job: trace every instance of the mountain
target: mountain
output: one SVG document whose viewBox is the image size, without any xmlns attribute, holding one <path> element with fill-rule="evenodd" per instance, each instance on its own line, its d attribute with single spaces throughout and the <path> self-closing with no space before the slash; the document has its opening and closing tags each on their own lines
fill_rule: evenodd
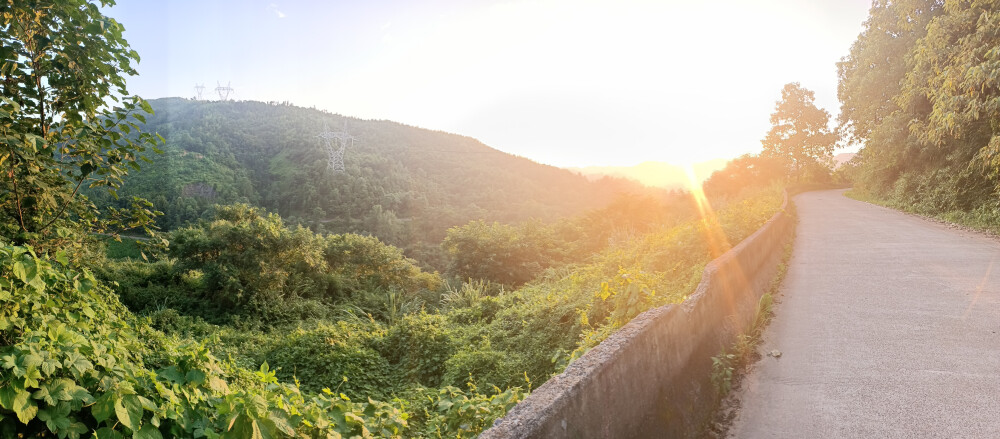
<svg viewBox="0 0 1000 439">
<path fill-rule="evenodd" d="M 647 186 L 669 189 L 681 189 L 686 190 L 690 188 L 691 182 L 687 170 L 683 167 L 663 162 L 647 161 L 634 166 L 595 166 L 580 168 L 567 168 L 573 171 L 592 178 L 601 178 L 606 176 L 624 178 L 635 181 Z M 700 183 L 709 177 L 712 173 L 725 167 L 728 160 L 722 159 L 715 159 L 695 164 L 692 167 L 696 182 Z"/>
<path fill-rule="evenodd" d="M 117 201 L 100 191 L 87 194 L 98 204 L 121 206 L 134 195 L 146 198 L 166 214 L 158 223 L 168 230 L 208 216 L 213 204 L 244 202 L 279 213 L 287 222 L 301 224 L 322 232 L 371 234 L 406 250 L 408 254 L 435 253 L 448 228 L 477 219 L 506 222 L 530 219 L 553 220 L 605 206 L 622 194 L 648 191 L 640 186 L 622 179 L 605 178 L 594 181 L 567 170 L 541 164 L 493 149 L 472 138 L 380 120 L 362 120 L 284 104 L 256 102 L 208 102 L 174 98 L 149 100 L 156 114 L 149 116 L 143 130 L 158 133 L 166 139 L 163 154 L 149 154 L 152 163 L 127 178 Z M 344 172 L 329 170 L 324 143 L 318 136 L 326 127 L 351 134 L 355 141 L 344 150 Z"/>
</svg>

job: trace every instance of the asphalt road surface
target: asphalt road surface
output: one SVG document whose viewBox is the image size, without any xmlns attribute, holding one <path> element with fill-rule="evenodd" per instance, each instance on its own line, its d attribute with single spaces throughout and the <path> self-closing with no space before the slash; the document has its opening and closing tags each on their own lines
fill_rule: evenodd
<svg viewBox="0 0 1000 439">
<path fill-rule="evenodd" d="M 746 377 L 739 395 L 742 406 L 728 434 L 735 438 L 996 438 L 1000 436 L 1000 240 L 846 198 L 842 190 L 805 193 L 794 198 L 800 219 L 794 249 L 773 320 L 759 349 L 764 355 L 779 350 L 780 356 L 765 355 Z"/>
</svg>

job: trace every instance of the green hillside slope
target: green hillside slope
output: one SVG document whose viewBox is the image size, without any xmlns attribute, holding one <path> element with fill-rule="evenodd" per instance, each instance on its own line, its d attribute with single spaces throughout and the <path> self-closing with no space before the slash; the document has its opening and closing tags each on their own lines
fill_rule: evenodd
<svg viewBox="0 0 1000 439">
<path fill-rule="evenodd" d="M 387 121 L 365 121 L 298 107 L 257 102 L 201 102 L 177 98 L 150 100 L 156 114 L 148 118 L 144 131 L 157 132 L 166 139 L 165 154 L 150 156 L 153 162 L 128 178 L 120 192 L 122 201 L 135 194 L 149 199 L 165 214 L 159 225 L 169 230 L 207 215 L 212 204 L 246 202 L 277 212 L 292 223 L 300 223 L 319 231 L 370 233 L 387 242 L 406 248 L 411 254 L 441 243 L 447 228 L 477 219 L 506 222 L 533 218 L 552 220 L 606 205 L 622 192 L 637 192 L 645 190 L 631 182 L 609 179 L 593 182 L 571 172 L 501 152 L 468 137 L 417 128 Z M 346 172 L 335 173 L 328 169 L 325 150 L 317 135 L 326 128 L 350 133 L 357 139 L 345 155 Z M 94 193 L 98 205 L 117 203 L 105 195 Z"/>
</svg>

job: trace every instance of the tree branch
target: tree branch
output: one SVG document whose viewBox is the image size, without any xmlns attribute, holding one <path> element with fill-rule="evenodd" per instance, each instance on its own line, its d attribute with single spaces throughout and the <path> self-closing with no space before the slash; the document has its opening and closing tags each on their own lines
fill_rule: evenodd
<svg viewBox="0 0 1000 439">
<path fill-rule="evenodd" d="M 22 231 L 26 232 L 28 231 L 24 223 L 24 216 L 22 208 L 21 199 L 18 188 L 17 182 L 17 178 L 14 177 L 15 170 L 14 163 L 16 155 L 15 151 L 11 148 L 10 170 L 8 174 L 12 181 L 13 190 L 15 197 L 19 223 Z"/>
<path fill-rule="evenodd" d="M 58 213 L 47 223 L 42 227 L 38 229 L 38 232 L 41 232 L 46 229 L 50 226 L 63 215 L 70 202 L 65 202 Z M 75 187 L 72 193 L 69 197 L 70 199 L 75 198 L 77 193 L 85 179 L 82 177 Z"/>
</svg>

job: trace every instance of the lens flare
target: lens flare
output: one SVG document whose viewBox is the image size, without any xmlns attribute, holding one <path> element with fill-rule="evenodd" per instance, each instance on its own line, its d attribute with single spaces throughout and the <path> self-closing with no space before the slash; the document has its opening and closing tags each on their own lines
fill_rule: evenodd
<svg viewBox="0 0 1000 439">
<path fill-rule="evenodd" d="M 704 192 L 701 184 L 696 175 L 692 166 L 689 165 L 685 167 L 685 171 L 689 180 L 689 185 L 694 202 L 698 212 L 701 227 L 713 259 L 721 255 L 731 248 L 731 246 L 721 226 L 711 205 Z"/>
<path fill-rule="evenodd" d="M 991 260 L 989 265 L 981 281 L 977 286 L 975 290 L 975 293 L 970 302 L 967 308 L 963 314 L 963 319 L 967 318 L 969 314 L 978 301 L 990 277 L 996 258 Z"/>
</svg>

